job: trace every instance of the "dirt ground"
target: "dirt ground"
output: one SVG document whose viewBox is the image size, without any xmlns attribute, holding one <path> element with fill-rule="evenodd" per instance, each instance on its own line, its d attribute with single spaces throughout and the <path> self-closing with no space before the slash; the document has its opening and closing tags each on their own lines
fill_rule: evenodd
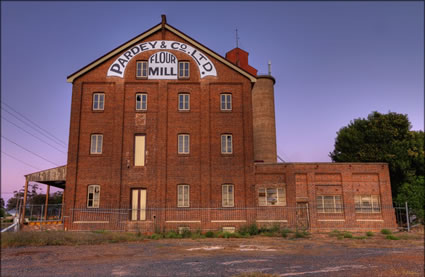
<svg viewBox="0 0 425 277">
<path fill-rule="evenodd" d="M 199 276 L 232 276 L 245 272 L 259 272 L 273 274 L 280 276 L 424 276 L 424 243 L 423 233 L 414 235 L 408 239 L 395 241 L 385 239 L 382 235 L 362 240 L 332 238 L 327 235 L 314 235 L 313 238 L 291 240 L 278 237 L 256 237 L 240 239 L 177 239 L 147 240 L 136 243 L 121 243 L 85 246 L 53 246 L 10 248 L 2 249 L 1 264 L 1 276 Z"/>
</svg>

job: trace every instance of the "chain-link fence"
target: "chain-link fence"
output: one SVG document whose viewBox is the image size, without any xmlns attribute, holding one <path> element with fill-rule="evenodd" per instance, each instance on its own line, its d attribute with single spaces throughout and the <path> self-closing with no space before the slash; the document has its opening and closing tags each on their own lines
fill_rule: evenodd
<svg viewBox="0 0 425 277">
<path fill-rule="evenodd" d="M 55 221 L 62 220 L 62 204 L 48 204 L 47 207 L 47 212 L 46 209 L 46 205 L 26 205 L 25 216 L 25 221 L 29 222 L 40 221 L 50 221 L 48 220 Z"/>
</svg>

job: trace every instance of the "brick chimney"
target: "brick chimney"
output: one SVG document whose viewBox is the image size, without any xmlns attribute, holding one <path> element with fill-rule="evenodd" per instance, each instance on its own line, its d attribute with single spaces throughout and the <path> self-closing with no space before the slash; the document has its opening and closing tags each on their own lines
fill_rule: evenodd
<svg viewBox="0 0 425 277">
<path fill-rule="evenodd" d="M 249 65 L 248 62 L 248 57 L 249 53 L 239 48 L 234 48 L 234 49 L 226 53 L 226 54 L 225 58 L 229 61 L 246 71 L 255 76 L 257 75 L 257 70 Z"/>
</svg>

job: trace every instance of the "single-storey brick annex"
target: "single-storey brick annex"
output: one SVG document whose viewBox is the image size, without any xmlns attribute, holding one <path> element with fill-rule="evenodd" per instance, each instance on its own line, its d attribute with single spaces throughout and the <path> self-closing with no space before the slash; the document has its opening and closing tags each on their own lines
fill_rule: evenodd
<svg viewBox="0 0 425 277">
<path fill-rule="evenodd" d="M 248 64 L 248 53 L 238 47 L 230 51 L 223 57 L 168 24 L 164 15 L 161 23 L 134 38 L 69 76 L 67 80 L 73 84 L 69 145 L 64 202 L 64 225 L 67 230 L 112 229 L 153 231 L 159 229 L 222 229 L 231 230 L 250 223 L 295 226 L 311 229 L 378 229 L 396 226 L 392 201 L 388 165 L 384 163 L 277 163 L 274 100 L 274 78 L 270 75 L 257 75 L 257 70 Z"/>
</svg>

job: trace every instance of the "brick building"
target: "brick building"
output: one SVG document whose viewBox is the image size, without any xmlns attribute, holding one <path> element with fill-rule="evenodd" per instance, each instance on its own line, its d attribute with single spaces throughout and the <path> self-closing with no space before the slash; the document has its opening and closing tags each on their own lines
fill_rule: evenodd
<svg viewBox="0 0 425 277">
<path fill-rule="evenodd" d="M 182 227 L 206 229 L 233 228 L 251 223 L 264 224 L 302 225 L 311 229 L 336 228 L 367 229 L 395 226 L 388 166 L 382 163 L 277 163 L 274 103 L 274 78 L 269 75 L 257 75 L 257 70 L 248 64 L 248 53 L 236 47 L 223 57 L 168 24 L 164 15 L 161 23 L 134 38 L 69 76 L 67 81 L 73 84 L 68 160 L 66 169 L 65 202 L 65 229 L 117 229 L 134 230 L 175 229 Z"/>
</svg>

